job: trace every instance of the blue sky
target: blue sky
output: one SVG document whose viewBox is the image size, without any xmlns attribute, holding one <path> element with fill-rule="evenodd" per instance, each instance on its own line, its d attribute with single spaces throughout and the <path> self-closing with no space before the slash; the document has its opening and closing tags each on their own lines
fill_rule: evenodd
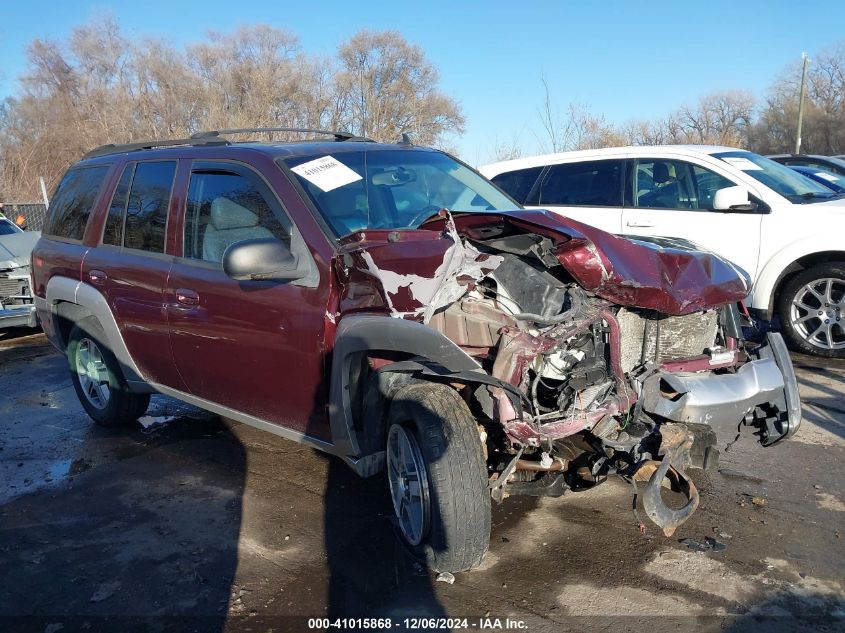
<svg viewBox="0 0 845 633">
<path fill-rule="evenodd" d="M 25 44 L 37 37 L 62 38 L 74 27 L 103 12 L 112 12 L 130 37 L 163 36 L 181 44 L 197 41 L 209 30 L 227 31 L 241 24 L 265 23 L 297 32 L 306 52 L 332 54 L 337 44 L 360 28 L 395 29 L 422 48 L 441 73 L 441 88 L 460 102 L 467 120 L 466 132 L 451 142 L 462 158 L 475 165 L 488 160 L 496 142 L 518 141 L 528 152 L 537 151 L 538 113 L 544 95 L 540 77 L 545 76 L 556 104 L 562 111 L 570 101 L 583 103 L 614 122 L 659 117 L 714 90 L 744 88 L 763 98 L 766 88 L 785 66 L 800 59 L 801 51 L 815 52 L 845 39 L 845 3 L 840 0 L 801 2 L 784 0 L 633 2 L 498 2 L 451 2 L 291 1 L 139 0 L 132 2 L 65 0 L 61 2 L 4 2 L 0 31 L 0 98 L 16 92 L 16 77 L 25 71 Z"/>
</svg>

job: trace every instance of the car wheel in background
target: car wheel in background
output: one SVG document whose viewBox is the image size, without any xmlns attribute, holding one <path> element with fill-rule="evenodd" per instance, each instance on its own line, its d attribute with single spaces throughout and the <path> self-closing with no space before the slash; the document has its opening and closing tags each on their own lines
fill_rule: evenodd
<svg viewBox="0 0 845 633">
<path fill-rule="evenodd" d="M 833 262 L 815 266 L 800 272 L 787 281 L 779 296 L 777 309 L 784 335 L 795 350 L 814 355 L 835 358 L 845 358 L 845 262 Z"/>
</svg>

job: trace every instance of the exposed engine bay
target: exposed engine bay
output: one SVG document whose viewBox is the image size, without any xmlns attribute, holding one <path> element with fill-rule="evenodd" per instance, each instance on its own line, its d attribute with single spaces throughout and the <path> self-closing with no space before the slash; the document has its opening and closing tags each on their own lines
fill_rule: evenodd
<svg viewBox="0 0 845 633">
<path fill-rule="evenodd" d="M 491 375 L 516 387 L 528 401 L 520 415 L 503 389 L 488 386 L 489 400 L 481 395 L 478 405 L 496 425 L 485 425 L 484 434 L 494 497 L 501 499 L 508 494 L 562 494 L 565 489 L 583 490 L 602 482 L 611 473 L 646 484 L 656 473 L 656 487 L 667 477 L 674 488 L 688 497 L 682 510 L 671 510 L 660 500 L 659 489 L 644 497 L 645 512 L 670 534 L 699 505 L 695 488 L 684 472 L 689 467 L 713 469 L 718 464 L 717 435 L 711 426 L 657 417 L 645 410 L 644 380 L 668 368 L 731 372 L 736 364 L 749 358 L 742 344 L 736 305 L 679 316 L 665 316 L 652 310 L 618 307 L 543 269 L 542 264 L 512 253 L 504 253 L 502 263 L 458 301 L 436 313 L 428 323 L 476 357 Z M 752 412 L 748 422 L 760 423 Z"/>
<path fill-rule="evenodd" d="M 673 244 L 651 246 L 656 258 L 639 266 L 634 256 L 643 254 L 639 244 L 608 234 L 586 235 L 588 226 L 557 241 L 554 233 L 480 220 L 476 214 L 462 227 L 449 217 L 442 232 L 453 242 L 435 271 L 399 274 L 380 263 L 395 260 L 391 244 L 352 251 L 367 273 L 377 278 L 388 292 L 387 303 L 395 317 L 420 319 L 478 362 L 480 371 L 495 380 L 473 385 L 456 375 L 450 383 L 460 389 L 476 418 L 487 461 L 490 493 L 498 501 L 509 495 L 559 496 L 567 490 L 587 490 L 615 473 L 631 483 L 648 517 L 669 535 L 695 511 L 699 501 L 695 485 L 686 473 L 689 468 L 712 469 L 718 464 L 719 445 L 737 437 L 742 425 L 752 427 L 765 447 L 793 434 L 800 421 L 800 405 L 788 353 L 779 335 L 770 335 L 762 345 L 744 342 L 739 304 L 749 289 L 726 261 Z M 660 488 L 667 485 L 687 499 L 682 507 L 673 510 L 661 499 Z M 616 248 L 615 261 L 601 254 Z"/>
</svg>

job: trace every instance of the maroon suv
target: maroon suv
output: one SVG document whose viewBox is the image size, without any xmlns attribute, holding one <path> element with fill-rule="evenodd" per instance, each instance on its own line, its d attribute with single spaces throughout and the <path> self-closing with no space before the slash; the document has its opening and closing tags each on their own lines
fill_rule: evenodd
<svg viewBox="0 0 845 633">
<path fill-rule="evenodd" d="M 731 264 L 686 242 L 621 238 L 546 211 L 526 211 L 480 175 L 445 153 L 408 144 L 380 144 L 336 132 L 330 140 L 289 143 L 232 143 L 221 130 L 182 140 L 97 148 L 69 170 L 54 193 L 50 219 L 33 254 L 34 290 L 41 323 L 55 345 L 67 353 L 78 399 L 95 422 L 112 427 L 143 415 L 152 392 L 159 392 L 338 456 L 364 477 L 385 471 L 401 537 L 436 570 L 460 571 L 478 565 L 488 548 L 491 500 L 513 495 L 553 495 L 588 490 L 615 473 L 640 488 L 643 511 L 669 535 L 695 510 L 699 497 L 687 471 L 716 465 L 718 437 L 748 426 L 766 447 L 794 434 L 800 422 L 800 405 L 791 363 L 779 334 L 769 334 L 761 345 L 743 341 L 740 303 L 750 290 L 747 277 Z M 672 510 L 660 498 L 664 481 L 686 496 L 686 506 Z"/>
</svg>

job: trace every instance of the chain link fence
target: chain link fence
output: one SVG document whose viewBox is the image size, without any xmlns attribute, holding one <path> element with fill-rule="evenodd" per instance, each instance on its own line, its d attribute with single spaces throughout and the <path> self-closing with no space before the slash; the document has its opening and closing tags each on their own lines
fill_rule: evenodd
<svg viewBox="0 0 845 633">
<path fill-rule="evenodd" d="M 47 216 L 47 208 L 45 204 L 41 203 L 24 203 L 4 202 L 4 206 L 0 210 L 7 218 L 14 222 L 21 224 L 16 220 L 23 215 L 25 228 L 30 231 L 40 231 L 46 222 Z"/>
</svg>

